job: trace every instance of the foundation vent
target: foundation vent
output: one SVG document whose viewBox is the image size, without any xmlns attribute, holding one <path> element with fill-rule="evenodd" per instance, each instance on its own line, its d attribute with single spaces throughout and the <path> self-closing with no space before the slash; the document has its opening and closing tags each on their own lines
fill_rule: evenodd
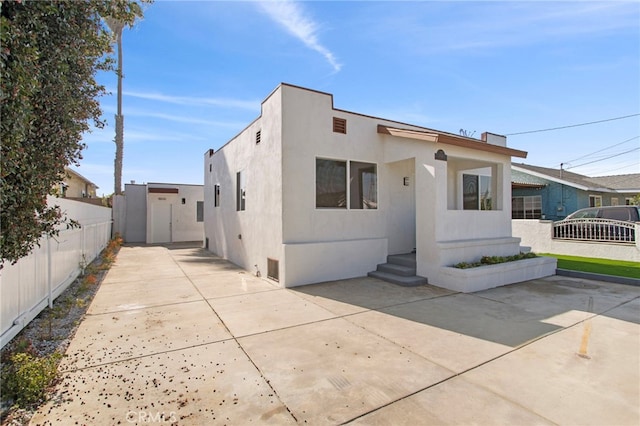
<svg viewBox="0 0 640 426">
<path fill-rule="evenodd" d="M 279 281 L 279 261 L 274 259 L 268 258 L 267 261 L 267 278 L 271 279 L 275 281 Z"/>
</svg>

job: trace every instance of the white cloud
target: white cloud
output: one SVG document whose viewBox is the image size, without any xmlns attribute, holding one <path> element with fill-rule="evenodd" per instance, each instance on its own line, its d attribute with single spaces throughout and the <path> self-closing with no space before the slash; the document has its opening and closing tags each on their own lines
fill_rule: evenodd
<svg viewBox="0 0 640 426">
<path fill-rule="evenodd" d="M 319 25 L 311 18 L 306 15 L 302 7 L 298 3 L 288 0 L 277 1 L 261 2 L 260 4 L 263 11 L 272 19 L 283 27 L 288 32 L 301 41 L 309 48 L 321 54 L 329 63 L 336 72 L 340 71 L 342 66 L 333 53 L 319 42 L 317 34 Z"/>
<path fill-rule="evenodd" d="M 193 117 L 189 117 L 181 115 L 170 114 L 133 108 L 127 108 L 123 111 L 126 121 L 126 117 L 143 117 L 156 118 L 179 123 L 194 124 L 235 129 L 240 129 L 246 126 L 246 122 L 232 121 L 215 121 Z M 103 113 L 110 113 L 115 114 L 116 108 L 110 105 L 102 106 Z"/>
<path fill-rule="evenodd" d="M 437 2 L 399 3 L 391 9 L 377 10 L 378 18 L 368 20 L 370 36 L 380 43 L 385 43 L 389 34 L 394 34 L 401 46 L 416 54 L 469 53 L 479 53 L 502 48 L 511 48 L 551 42 L 557 45 L 559 40 L 588 40 L 596 35 L 621 33 L 633 31 L 637 33 L 639 9 L 637 2 L 605 2 L 583 1 L 555 2 L 548 1 L 528 2 Z"/>
<path fill-rule="evenodd" d="M 260 101 L 249 101 L 233 99 L 221 98 L 194 97 L 166 95 L 161 93 L 149 92 L 123 91 L 123 95 L 136 98 L 157 101 L 179 105 L 202 106 L 216 106 L 220 107 L 244 109 L 256 111 L 259 111 L 260 107 Z"/>
</svg>

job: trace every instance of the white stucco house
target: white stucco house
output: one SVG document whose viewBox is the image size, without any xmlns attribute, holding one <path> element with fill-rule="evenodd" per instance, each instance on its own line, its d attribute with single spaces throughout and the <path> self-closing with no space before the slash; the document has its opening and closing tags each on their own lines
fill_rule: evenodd
<svg viewBox="0 0 640 426">
<path fill-rule="evenodd" d="M 114 199 L 114 221 L 119 223 L 123 239 L 128 243 L 161 243 L 194 242 L 203 241 L 204 233 L 204 190 L 203 185 L 165 183 L 154 183 L 138 184 L 125 184 L 124 196 Z"/>
<path fill-rule="evenodd" d="M 507 264 L 489 266 L 473 280 L 468 279 L 469 270 L 450 268 L 453 264 L 478 260 L 481 256 L 518 254 L 520 240 L 511 235 L 510 157 L 527 157 L 525 152 L 506 147 L 506 137 L 487 133 L 479 140 L 333 108 L 333 95 L 282 83 L 262 102 L 261 115 L 239 134 L 216 151 L 211 149 L 204 154 L 205 246 L 214 253 L 254 273 L 269 277 L 287 287 L 367 275 L 373 271 L 380 278 L 411 285 L 425 282 L 460 291 L 472 291 L 554 274 L 556 265 L 552 259 L 541 258 Z"/>
</svg>

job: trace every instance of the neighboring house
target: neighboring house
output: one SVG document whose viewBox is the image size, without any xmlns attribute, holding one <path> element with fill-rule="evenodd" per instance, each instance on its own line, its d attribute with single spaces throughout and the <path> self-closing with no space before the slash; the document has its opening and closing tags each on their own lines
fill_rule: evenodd
<svg viewBox="0 0 640 426">
<path fill-rule="evenodd" d="M 74 199 L 85 198 L 96 198 L 96 192 L 98 186 L 77 172 L 69 168 L 65 168 L 65 177 L 58 190 L 59 195 L 64 198 L 70 198 Z"/>
<path fill-rule="evenodd" d="M 126 243 L 168 243 L 198 241 L 203 241 L 204 200 L 203 191 L 203 185 L 157 183 L 137 184 L 125 184 L 124 196 L 117 199 L 125 201 L 122 207 L 120 200 L 114 208 L 120 216 L 113 218 L 118 223 L 119 229 L 123 229 L 122 236 Z"/>
<path fill-rule="evenodd" d="M 526 157 L 525 152 L 506 147 L 506 137 L 486 133 L 479 140 L 333 108 L 333 95 L 282 83 L 263 101 L 261 115 L 239 134 L 217 151 L 209 150 L 204 157 L 205 187 L 205 246 L 213 252 L 257 274 L 269 277 L 286 287 L 366 275 L 391 255 L 415 252 L 417 275 L 438 286 L 454 288 L 460 284 L 447 267 L 459 262 L 474 261 L 485 255 L 511 255 L 520 252 L 519 240 L 511 235 L 511 156 Z"/>
<path fill-rule="evenodd" d="M 640 193 L 640 173 L 612 176 L 590 177 L 564 170 L 541 167 L 518 163 L 514 163 L 511 167 L 512 183 L 512 218 L 517 219 L 537 219 L 560 220 L 578 209 L 589 207 L 631 204 L 633 198 Z"/>
</svg>

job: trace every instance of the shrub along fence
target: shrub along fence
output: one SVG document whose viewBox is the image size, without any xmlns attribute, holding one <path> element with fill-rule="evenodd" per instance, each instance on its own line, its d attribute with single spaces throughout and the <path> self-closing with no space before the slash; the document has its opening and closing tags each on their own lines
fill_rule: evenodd
<svg viewBox="0 0 640 426">
<path fill-rule="evenodd" d="M 58 205 L 66 216 L 79 222 L 82 227 L 61 230 L 59 236 L 50 238 L 43 238 L 39 246 L 28 256 L 21 259 L 14 265 L 6 263 L 0 271 L 0 347 L 4 346 L 47 306 L 51 307 L 53 302 L 80 274 L 85 266 L 95 259 L 108 243 L 111 237 L 111 209 L 82 202 L 52 197 L 47 200 L 50 205 Z"/>
</svg>

